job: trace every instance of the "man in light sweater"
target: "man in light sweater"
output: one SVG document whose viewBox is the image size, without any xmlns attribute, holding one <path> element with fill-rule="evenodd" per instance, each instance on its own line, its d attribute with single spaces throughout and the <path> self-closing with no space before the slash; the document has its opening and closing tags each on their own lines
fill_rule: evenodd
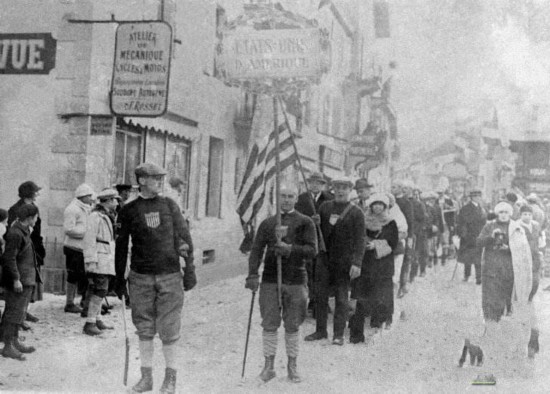
<svg viewBox="0 0 550 394">
<path fill-rule="evenodd" d="M 65 235 L 63 252 L 66 258 L 67 283 L 65 313 L 81 313 L 82 309 L 73 303 L 78 289 L 84 299 L 85 295 L 85 290 L 87 286 L 87 280 L 84 266 L 83 243 L 87 228 L 87 218 L 91 211 L 93 200 L 93 191 L 92 187 L 86 184 L 82 184 L 75 190 L 75 197 L 67 207 L 64 212 L 64 229 Z"/>
</svg>

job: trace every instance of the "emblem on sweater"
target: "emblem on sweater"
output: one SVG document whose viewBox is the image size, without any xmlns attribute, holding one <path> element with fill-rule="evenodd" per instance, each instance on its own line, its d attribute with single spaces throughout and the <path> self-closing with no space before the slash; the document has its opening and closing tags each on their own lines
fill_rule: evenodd
<svg viewBox="0 0 550 394">
<path fill-rule="evenodd" d="M 157 228 L 160 224 L 160 217 L 159 212 L 152 212 L 144 214 L 147 225 L 150 228 Z"/>
</svg>

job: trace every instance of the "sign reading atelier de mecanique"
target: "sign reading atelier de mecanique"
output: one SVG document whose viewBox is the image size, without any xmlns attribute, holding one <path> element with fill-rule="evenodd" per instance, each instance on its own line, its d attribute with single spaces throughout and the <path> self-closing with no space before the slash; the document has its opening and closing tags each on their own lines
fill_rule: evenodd
<svg viewBox="0 0 550 394">
<path fill-rule="evenodd" d="M 279 78 L 308 77 L 319 75 L 321 70 L 320 53 L 320 33 L 318 29 L 278 29 L 276 30 L 261 30 L 229 32 L 224 33 L 224 57 L 227 77 L 232 79 L 251 78 Z"/>
<path fill-rule="evenodd" d="M 115 51 L 110 103 L 112 113 L 119 116 L 135 116 L 149 117 L 162 116 L 167 110 L 170 69 L 172 36 L 172 30 L 170 25 L 164 22 L 152 22 L 122 23 L 117 27 L 115 46 Z"/>
<path fill-rule="evenodd" d="M 48 74 L 55 67 L 56 47 L 56 41 L 50 33 L 16 33 L 12 34 L 0 34 L 0 74 Z"/>
</svg>

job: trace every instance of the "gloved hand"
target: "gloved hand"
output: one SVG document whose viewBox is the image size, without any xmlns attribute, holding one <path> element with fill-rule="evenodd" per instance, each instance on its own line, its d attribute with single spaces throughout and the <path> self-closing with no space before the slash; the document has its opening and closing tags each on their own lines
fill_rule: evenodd
<svg viewBox="0 0 550 394">
<path fill-rule="evenodd" d="M 178 251 L 179 255 L 182 257 L 186 258 L 188 257 L 189 245 L 185 243 L 183 243 L 179 246 Z"/>
<path fill-rule="evenodd" d="M 257 275 L 249 275 L 246 279 L 245 288 L 249 289 L 253 292 L 255 292 L 258 290 L 259 284 L 259 276 Z"/>
<path fill-rule="evenodd" d="M 311 219 L 312 219 L 315 225 L 320 225 L 321 221 L 320 219 L 320 215 L 319 214 L 316 214 L 312 215 Z"/>
<path fill-rule="evenodd" d="M 274 248 L 276 254 L 282 256 L 286 257 L 290 256 L 292 248 L 292 245 L 281 241 L 276 244 Z"/>
<path fill-rule="evenodd" d="M 361 268 L 358 267 L 354 265 L 352 265 L 349 272 L 350 276 L 350 279 L 353 280 L 357 278 L 361 275 Z"/>
<path fill-rule="evenodd" d="M 114 290 L 117 295 L 119 299 L 122 299 L 122 296 L 125 295 L 126 291 L 126 280 L 122 278 L 116 278 L 114 288 Z"/>
<path fill-rule="evenodd" d="M 184 274 L 183 279 L 184 291 L 188 291 L 194 288 L 197 283 L 197 280 L 195 272 L 195 266 L 191 264 L 187 264 L 185 268 L 184 269 Z"/>
</svg>

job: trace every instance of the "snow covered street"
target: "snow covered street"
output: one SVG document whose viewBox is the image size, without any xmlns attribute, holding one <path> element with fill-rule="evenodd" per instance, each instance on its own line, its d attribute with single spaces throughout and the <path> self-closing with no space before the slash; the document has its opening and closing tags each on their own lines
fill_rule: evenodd
<svg viewBox="0 0 550 394">
<path fill-rule="evenodd" d="M 397 300 L 393 328 L 379 333 L 372 344 L 349 345 L 347 335 L 344 347 L 333 346 L 328 339 L 312 343 L 302 342 L 298 365 L 304 381 L 299 384 L 289 383 L 286 378 L 286 360 L 282 327 L 279 333 L 279 350 L 276 360 L 277 377 L 264 385 L 257 377 L 263 365 L 259 308 L 255 304 L 245 380 L 241 380 L 242 361 L 251 293 L 244 288 L 244 275 L 196 289 L 186 294 L 177 387 L 180 392 L 197 393 L 286 392 L 330 393 L 353 392 L 453 393 L 474 392 L 501 392 L 517 393 L 548 392 L 550 360 L 550 293 L 541 290 L 550 284 L 548 277 L 543 279 L 535 300 L 539 314 L 541 351 L 533 361 L 520 357 L 497 355 L 502 362 L 497 370 L 492 371 L 497 381 L 496 386 L 471 386 L 480 369 L 466 363 L 462 369 L 457 366 L 464 339 L 481 326 L 480 305 L 481 289 L 472 282 L 462 283 L 462 265 L 459 265 L 454 281 L 450 281 L 455 264 L 454 259 L 445 266 L 429 269 L 426 278 L 418 278 L 404 300 Z M 30 309 L 41 321 L 32 325 L 32 332 L 23 332 L 27 343 L 37 347 L 37 352 L 28 355 L 25 362 L 0 357 L 0 391 L 66 391 L 125 392 L 122 382 L 124 363 L 124 336 L 120 300 L 109 298 L 115 308 L 104 319 L 115 324 L 116 330 L 104 332 L 101 338 L 88 337 L 81 333 L 85 320 L 76 315 L 63 313 L 64 297 L 46 294 L 43 302 L 31 305 Z M 139 379 L 138 339 L 130 322 L 130 363 L 128 383 L 130 387 Z M 159 341 L 155 340 L 155 392 L 160 386 L 165 371 Z M 309 317 L 301 328 L 301 338 L 315 329 L 315 321 Z M 404 309 L 405 321 L 399 318 Z M 329 321 L 329 339 L 332 328 Z"/>
</svg>

